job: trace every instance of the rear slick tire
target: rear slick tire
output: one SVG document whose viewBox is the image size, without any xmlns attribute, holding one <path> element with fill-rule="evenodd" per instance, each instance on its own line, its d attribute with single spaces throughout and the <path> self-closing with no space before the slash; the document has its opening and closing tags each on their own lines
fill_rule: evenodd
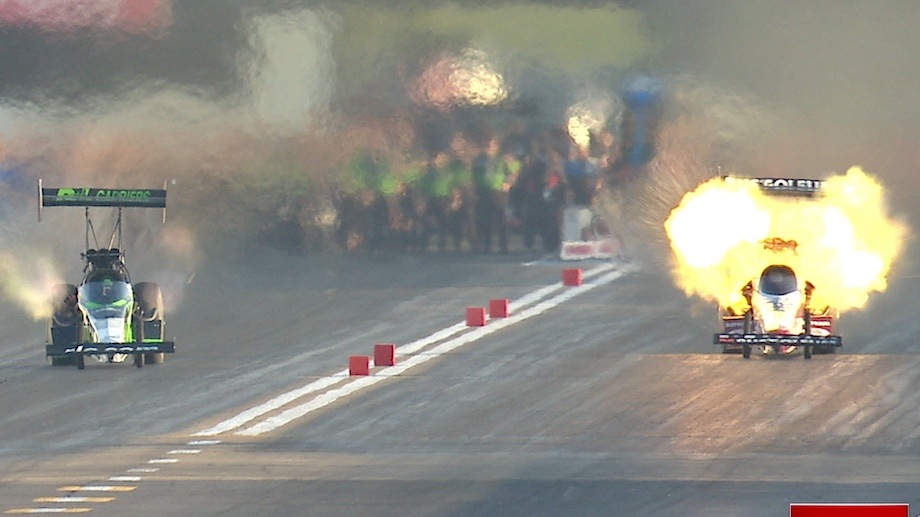
<svg viewBox="0 0 920 517">
<path fill-rule="evenodd" d="M 61 356 L 48 356 L 48 360 L 51 366 L 57 367 L 60 366 L 71 366 L 75 364 L 75 358 L 71 356 L 67 355 Z"/>
<path fill-rule="evenodd" d="M 157 320 L 162 320 L 165 326 L 165 311 L 162 293 L 157 283 L 149 282 L 140 282 L 134 285 L 134 291 L 135 301 L 139 308 L 140 326 L 143 326 L 143 321 Z M 165 354 L 161 352 L 150 352 L 144 354 L 144 362 L 147 364 L 162 364 L 165 360 Z"/>
</svg>

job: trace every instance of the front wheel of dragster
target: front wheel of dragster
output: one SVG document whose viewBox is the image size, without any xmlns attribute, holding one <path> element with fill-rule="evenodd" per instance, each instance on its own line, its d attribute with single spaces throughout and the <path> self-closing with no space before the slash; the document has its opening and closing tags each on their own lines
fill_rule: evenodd
<svg viewBox="0 0 920 517">
<path fill-rule="evenodd" d="M 146 337 L 153 337 L 162 340 L 163 327 L 165 324 L 165 311 L 162 293 L 159 287 L 156 283 L 148 282 L 140 282 L 134 285 L 134 297 L 139 309 L 139 324 L 136 333 L 142 340 Z M 148 364 L 161 364 L 165 359 L 165 354 L 161 352 L 151 352 L 145 354 L 144 360 Z M 155 321 L 159 322 L 159 336 L 148 336 L 144 333 L 145 327 Z"/>
<path fill-rule="evenodd" d="M 804 314 L 804 335 L 808 336 L 811 335 L 812 329 L 811 313 L 807 309 Z M 812 359 L 812 346 L 807 344 L 804 346 L 803 355 L 804 359 Z"/>
<path fill-rule="evenodd" d="M 143 336 L 143 321 L 140 315 L 140 311 L 136 311 L 131 323 L 135 346 L 143 344 L 144 339 Z M 147 354 L 143 352 L 135 352 L 132 354 L 133 358 L 133 364 L 138 368 L 142 368 L 145 364 L 145 357 Z"/>
<path fill-rule="evenodd" d="M 753 323 L 753 314 L 751 309 L 749 309 L 744 313 L 743 326 L 743 333 L 746 335 L 752 333 Z M 744 359 L 749 359 L 751 355 L 751 345 L 748 343 L 742 343 L 742 355 Z"/>
<path fill-rule="evenodd" d="M 742 350 L 740 345 L 734 344 L 723 344 L 721 348 L 721 354 L 740 354 Z M 717 314 L 717 318 L 724 324 L 726 316 L 730 315 L 734 315 L 734 313 L 724 309 L 720 306 L 718 306 Z"/>
</svg>

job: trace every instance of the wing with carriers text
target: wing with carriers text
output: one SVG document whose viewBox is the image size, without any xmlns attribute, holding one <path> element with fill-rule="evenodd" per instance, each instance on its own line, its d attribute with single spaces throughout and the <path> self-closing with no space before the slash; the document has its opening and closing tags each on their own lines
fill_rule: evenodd
<svg viewBox="0 0 920 517">
<path fill-rule="evenodd" d="M 39 182 L 39 211 L 44 207 L 60 207 L 64 206 L 79 207 L 119 207 L 166 208 L 166 189 L 113 189 L 91 188 L 45 188 Z"/>
</svg>

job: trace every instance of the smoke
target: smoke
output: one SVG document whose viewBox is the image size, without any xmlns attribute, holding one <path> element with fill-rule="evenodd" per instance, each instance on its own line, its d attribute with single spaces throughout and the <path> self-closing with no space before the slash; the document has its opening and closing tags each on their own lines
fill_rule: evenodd
<svg viewBox="0 0 920 517">
<path fill-rule="evenodd" d="M 62 276 L 48 257 L 37 254 L 28 262 L 21 260 L 8 251 L 2 251 L 0 255 L 0 288 L 5 298 L 12 301 L 35 320 L 49 318 L 52 313 L 52 295 L 55 285 L 65 283 Z"/>
<path fill-rule="evenodd" d="M 165 225 L 158 210 L 130 209 L 124 211 L 124 244 L 128 266 L 137 281 L 158 281 L 170 306 L 176 306 L 209 248 L 241 235 L 257 235 L 296 189 L 329 170 L 321 153 L 311 162 L 307 156 L 324 137 L 311 129 L 330 107 L 334 70 L 328 48 L 338 19 L 327 12 L 302 9 L 279 14 L 245 13 L 242 27 L 245 37 L 221 36 L 218 41 L 243 41 L 247 44 L 222 48 L 208 59 L 236 64 L 234 87 L 226 89 L 227 81 L 199 85 L 185 75 L 155 79 L 142 75 L 122 74 L 114 88 L 110 77 L 99 77 L 96 86 L 85 82 L 76 95 L 46 96 L 39 93 L 19 99 L 9 95 L 0 102 L 0 125 L 4 152 L 0 159 L 6 185 L 26 185 L 20 190 L 3 189 L 4 200 L 22 206 L 34 205 L 35 182 L 42 177 L 46 186 L 168 188 L 168 219 Z M 41 223 L 5 214 L 2 239 L 9 245 L 0 262 L 0 283 L 4 294 L 36 319 L 48 316 L 47 295 L 55 282 L 78 283 L 82 265 L 79 256 L 84 246 L 83 214 L 74 209 L 48 208 Z M 43 11 L 25 21 L 6 18 L 8 24 L 25 25 L 31 40 L 46 32 L 51 49 L 68 37 L 86 62 L 95 62 L 100 54 L 118 51 L 99 46 L 80 24 L 63 28 Z M 90 242 L 89 247 L 106 246 L 113 223 L 113 210 L 91 209 L 91 218 L 102 242 Z M 166 50 L 192 35 L 167 32 L 160 43 Z M 124 26 L 94 25 L 91 33 L 105 39 Z M 174 31 L 189 31 L 187 13 L 178 12 Z M 205 27 L 197 44 L 206 47 L 211 36 Z M 129 47 L 151 35 L 146 32 L 127 42 Z M 162 27 L 170 26 L 172 11 L 167 9 Z M 180 52 L 163 59 L 183 59 Z M 229 24 L 224 31 L 241 30 Z"/>
<path fill-rule="evenodd" d="M 892 211 L 908 214 L 915 225 L 920 219 L 920 211 L 906 193 L 919 188 L 918 157 L 920 150 L 920 98 L 914 92 L 920 80 L 920 68 L 913 65 L 920 59 L 920 45 L 916 45 L 915 28 L 920 22 L 920 5 L 909 0 L 893 0 L 882 6 L 871 0 L 840 1 L 820 0 L 790 4 L 786 2 L 730 2 L 722 0 L 704 0 L 680 3 L 652 0 L 642 2 L 654 40 L 664 42 L 654 64 L 664 69 L 687 72 L 724 92 L 749 99 L 774 120 L 753 145 L 757 146 L 737 169 L 759 176 L 804 176 L 843 170 L 857 162 L 882 180 L 892 194 Z"/>
<path fill-rule="evenodd" d="M 678 74 L 667 78 L 668 92 L 662 121 L 655 134 L 655 155 L 639 174 L 639 181 L 633 181 L 618 201 L 619 211 L 616 224 L 631 253 L 639 256 L 646 262 L 670 270 L 671 258 L 670 241 L 664 231 L 664 222 L 686 193 L 713 177 L 737 170 L 758 170 L 753 164 L 764 141 L 781 122 L 758 103 L 755 97 L 738 93 L 690 74 Z"/>
<path fill-rule="evenodd" d="M 881 213 L 898 228 L 893 244 L 899 249 L 882 253 L 886 287 L 877 287 L 888 292 L 862 303 L 863 289 L 841 294 L 841 303 L 872 309 L 852 320 L 865 334 L 889 321 L 910 327 L 914 321 L 908 309 L 920 258 L 913 231 L 920 223 L 920 207 L 913 198 L 920 187 L 920 100 L 914 93 L 920 72 L 914 65 L 920 56 L 913 32 L 920 20 L 920 7 L 915 2 L 895 0 L 884 5 L 865 0 L 842 3 L 827 0 L 790 4 L 783 2 L 728 2 L 721 0 L 682 2 L 647 0 L 634 4 L 645 13 L 651 39 L 661 44 L 661 51 L 647 61 L 648 67 L 670 75 L 669 107 L 658 135 L 658 153 L 646 170 L 648 180 L 632 187 L 623 203 L 632 246 L 649 264 L 657 264 L 665 271 L 682 271 L 665 230 L 664 223 L 685 196 L 716 176 L 730 173 L 766 177 L 826 177 L 840 174 L 858 163 L 884 191 Z M 688 292 L 711 289 L 721 292 L 701 295 L 710 300 L 736 301 L 738 283 L 760 273 L 754 265 L 730 275 L 730 280 L 711 278 L 712 288 L 674 278 Z M 817 282 L 816 296 L 830 297 L 836 289 L 831 279 Z M 733 217 L 723 217 L 711 230 L 733 228 Z M 824 218 L 799 224 L 812 229 L 824 227 Z M 801 255 L 821 237 L 801 242 Z M 756 255 L 765 252 L 755 244 L 747 244 Z M 862 257 L 859 247 L 847 256 Z M 853 232 L 860 234 L 866 228 L 856 225 Z"/>
<path fill-rule="evenodd" d="M 667 79 L 670 106 L 658 136 L 658 154 L 618 207 L 633 242 L 658 248 L 654 259 L 667 262 L 671 251 L 662 224 L 683 195 L 722 170 L 761 176 L 823 176 L 859 163 L 889 189 L 892 212 L 920 222 L 909 193 L 920 186 L 919 99 L 911 93 L 920 73 L 912 64 L 920 54 L 910 35 L 920 13 L 909 1 L 891 3 L 818 1 L 796 6 L 724 2 L 720 0 L 562 3 L 441 3 L 428 8 L 331 3 L 324 7 L 288 2 L 142 2 L 107 0 L 96 5 L 161 6 L 129 19 L 149 21 L 142 30 L 111 14 L 70 17 L 81 22 L 62 25 L 45 8 L 61 2 L 6 2 L 25 7 L 0 19 L 0 29 L 19 52 L 0 51 L 0 130 L 7 153 L 0 166 L 21 171 L 30 184 L 40 177 L 55 185 L 151 187 L 169 183 L 168 221 L 164 227 L 154 215 L 126 214 L 132 240 L 129 267 L 150 269 L 182 286 L 209 251 L 271 234 L 290 221 L 326 232 L 333 223 L 331 200 L 342 166 L 358 149 L 378 152 L 403 165 L 421 130 L 406 89 L 437 56 L 460 56 L 484 50 L 490 69 L 505 74 L 507 91 L 520 109 L 515 115 L 562 123 L 568 108 L 584 100 L 583 92 L 615 92 L 620 78 L 636 66 Z M 72 215 L 22 234 L 34 249 L 46 249 L 51 241 L 67 244 L 49 254 L 53 266 L 71 279 L 82 243 L 82 223 Z M 181 252 L 171 249 L 161 238 L 184 242 Z M 14 259 L 28 265 L 31 259 L 14 250 Z M 458 117 L 437 122 L 472 125 Z"/>
</svg>

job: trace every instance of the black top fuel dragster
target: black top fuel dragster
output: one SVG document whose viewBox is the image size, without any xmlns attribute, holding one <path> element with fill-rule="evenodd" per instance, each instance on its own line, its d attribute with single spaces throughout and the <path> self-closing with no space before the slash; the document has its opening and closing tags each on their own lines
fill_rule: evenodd
<svg viewBox="0 0 920 517">
<path fill-rule="evenodd" d="M 166 354 L 175 352 L 174 342 L 164 340 L 165 326 L 165 313 L 162 294 L 157 284 L 148 282 L 133 283 L 125 264 L 125 254 L 121 247 L 122 235 L 122 209 L 128 207 L 163 208 L 165 217 L 166 190 L 152 189 L 44 188 L 39 181 L 39 221 L 43 207 L 84 207 L 86 223 L 86 251 L 81 254 L 84 261 L 84 277 L 79 285 L 63 284 L 55 286 L 52 301 L 53 306 L 46 355 L 52 365 L 75 365 L 80 369 L 84 368 L 86 355 L 100 362 L 121 363 L 132 357 L 135 366 L 142 367 L 146 363 L 162 363 Z M 117 209 L 116 223 L 107 247 L 99 247 L 89 212 L 90 207 L 112 207 Z M 90 247 L 91 236 L 96 246 Z"/>
<path fill-rule="evenodd" d="M 714 334 L 713 343 L 721 346 L 724 353 L 742 352 L 744 358 L 749 358 L 753 346 L 759 347 L 764 354 L 792 354 L 801 348 L 804 359 L 810 359 L 813 353 L 832 353 L 842 345 L 842 338 L 834 334 L 838 311 L 830 307 L 817 308 L 811 306 L 812 295 L 815 285 L 799 277 L 791 267 L 781 264 L 767 265 L 758 278 L 747 283 L 741 290 L 748 306 L 740 315 L 730 308 L 719 307 L 724 332 Z M 777 195 L 814 196 L 820 193 L 822 182 L 818 180 L 769 178 L 754 178 L 746 181 L 755 181 L 765 193 Z M 764 247 L 775 251 L 790 249 L 794 252 L 797 245 L 795 241 L 774 237 L 763 241 Z"/>
</svg>

